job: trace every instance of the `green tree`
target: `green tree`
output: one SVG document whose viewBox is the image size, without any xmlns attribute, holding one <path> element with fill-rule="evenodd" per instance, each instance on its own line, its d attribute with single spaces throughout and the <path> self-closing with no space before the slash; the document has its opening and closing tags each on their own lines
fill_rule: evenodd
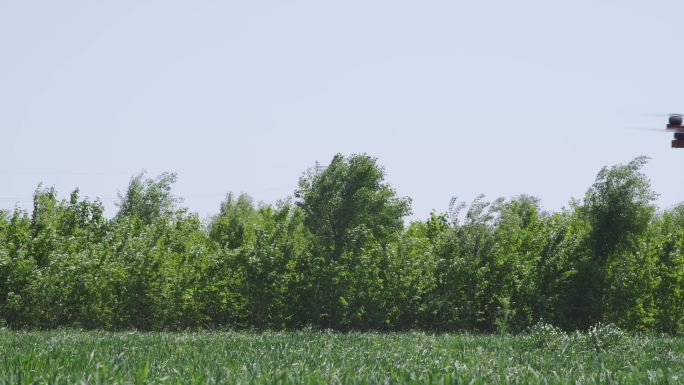
<svg viewBox="0 0 684 385">
<path fill-rule="evenodd" d="M 355 232 L 362 228 L 369 232 L 377 240 L 385 240 L 403 227 L 403 218 L 410 213 L 410 199 L 396 196 L 395 190 L 385 182 L 385 170 L 377 164 L 376 158 L 365 155 L 353 155 L 347 158 L 337 153 L 326 168 L 313 167 L 299 180 L 299 188 L 296 192 L 297 204 L 303 211 L 305 224 L 329 251 L 332 258 L 337 258 L 352 247 L 354 242 L 360 240 Z"/>
<path fill-rule="evenodd" d="M 446 214 L 431 213 L 430 217 L 425 221 L 414 221 L 405 229 L 400 238 L 387 252 L 388 265 L 384 272 L 386 284 L 384 290 L 387 304 L 386 309 L 387 322 L 392 328 L 407 329 L 431 328 L 432 315 L 429 306 L 430 296 L 434 293 L 436 284 L 437 264 L 435 249 L 441 242 L 450 229 Z"/>
<path fill-rule="evenodd" d="M 60 245 L 57 241 L 58 231 L 59 202 L 54 188 L 43 188 L 40 184 L 34 193 L 33 202 L 33 211 L 31 217 L 31 247 L 30 254 L 36 262 L 38 266 L 43 267 L 47 266 L 50 261 L 50 256 L 55 253 Z"/>
<path fill-rule="evenodd" d="M 103 203 L 81 198 L 77 189 L 65 199 L 58 199 L 56 190 L 39 186 L 34 193 L 33 210 L 0 211 L 0 324 L 16 328 L 70 327 L 147 330 L 226 327 L 297 328 L 308 325 L 339 330 L 363 329 L 382 330 L 422 329 L 427 330 L 519 331 L 540 319 L 568 329 L 581 329 L 603 320 L 634 331 L 684 332 L 684 204 L 656 214 L 653 192 L 642 170 L 646 158 L 602 169 L 582 202 L 573 200 L 568 207 L 550 215 L 542 210 L 537 198 L 526 196 L 486 201 L 480 196 L 467 206 L 454 200 L 447 214 L 433 214 L 426 220 L 403 225 L 410 208 L 410 199 L 399 197 L 385 180 L 385 173 L 374 158 L 365 155 L 335 156 L 328 166 L 311 168 L 300 180 L 295 199 L 255 205 L 249 196 L 228 194 L 217 215 L 206 222 L 179 205 L 171 190 L 176 175 L 165 173 L 153 179 L 137 174 L 120 196 L 118 213 L 112 220 L 105 218 Z"/>
<path fill-rule="evenodd" d="M 253 203 L 253 199 L 246 194 L 240 194 L 236 200 L 232 193 L 229 193 L 227 197 L 221 204 L 219 214 L 212 218 L 209 225 L 208 232 L 209 238 L 221 247 L 226 247 L 231 249 L 235 249 L 253 240 L 248 238 L 253 237 L 254 233 L 249 227 L 255 225 L 258 221 L 258 213 Z"/>
<path fill-rule="evenodd" d="M 655 226 L 657 230 L 653 236 L 652 243 L 656 261 L 657 284 L 654 295 L 657 308 L 657 314 L 654 324 L 659 331 L 675 335 L 684 332 L 684 203 L 666 211 L 658 218 Z"/>
<path fill-rule="evenodd" d="M 638 263 L 626 260 L 635 255 L 641 238 L 646 232 L 655 212 L 654 200 L 656 195 L 651 189 L 649 179 L 640 171 L 647 161 L 646 157 L 639 157 L 627 164 L 603 168 L 598 174 L 595 182 L 587 192 L 582 206 L 578 208 L 582 217 L 589 225 L 586 254 L 578 256 L 578 272 L 572 292 L 576 312 L 574 316 L 578 321 L 577 327 L 586 328 L 598 322 L 605 321 L 604 316 L 607 311 L 615 314 L 616 307 L 624 309 L 635 304 L 633 298 L 627 298 L 625 293 L 620 290 L 608 290 L 611 285 L 608 280 L 618 281 L 623 280 L 620 286 L 641 284 L 639 282 L 624 283 L 638 278 L 638 275 L 632 275 L 628 264 L 638 269 Z"/>
<path fill-rule="evenodd" d="M 176 182 L 177 177 L 175 173 L 163 173 L 154 179 L 150 178 L 145 178 L 145 173 L 141 173 L 132 178 L 125 193 L 119 195 L 117 219 L 127 216 L 134 216 L 140 220 L 143 224 L 150 224 L 156 220 L 166 220 L 173 216 L 175 210 L 180 199 L 172 195 L 171 190 L 172 184 Z"/>
<path fill-rule="evenodd" d="M 35 261 L 30 255 L 31 243 L 31 220 L 25 211 L 15 208 L 11 214 L 2 245 L 4 252 L 0 253 L 0 315 L 10 326 L 25 327 L 36 326 L 35 307 L 31 306 L 32 298 L 30 288 L 31 282 L 36 279 L 37 267 Z"/>
<path fill-rule="evenodd" d="M 121 305 L 126 308 L 126 318 L 120 321 L 139 329 L 151 329 L 166 325 L 177 328 L 176 320 L 179 315 L 179 302 L 170 307 L 169 303 L 169 282 L 179 283 L 181 272 L 171 267 L 177 266 L 180 250 L 184 250 L 185 244 L 179 240 L 185 238 L 174 231 L 180 227 L 189 229 L 196 228 L 199 221 L 188 215 L 186 209 L 177 207 L 180 200 L 173 195 L 171 189 L 177 177 L 172 173 L 163 173 L 156 178 L 146 178 L 142 173 L 131 179 L 125 193 L 119 195 L 119 210 L 114 220 L 111 242 L 118 259 L 123 262 Z"/>
<path fill-rule="evenodd" d="M 410 199 L 398 197 L 392 187 L 386 183 L 384 169 L 378 165 L 376 159 L 366 155 L 353 155 L 347 158 L 337 153 L 326 168 L 313 167 L 300 179 L 299 188 L 295 194 L 297 206 L 302 209 L 305 225 L 314 238 L 311 250 L 313 259 L 309 265 L 311 269 L 311 304 L 306 307 L 313 310 L 315 323 L 325 327 L 364 327 L 377 321 L 377 311 L 383 306 L 381 296 L 373 295 L 371 299 L 366 293 L 379 293 L 383 281 L 380 273 L 386 262 L 384 257 L 387 244 L 396 238 L 403 227 L 403 218 L 410 213 Z"/>
</svg>

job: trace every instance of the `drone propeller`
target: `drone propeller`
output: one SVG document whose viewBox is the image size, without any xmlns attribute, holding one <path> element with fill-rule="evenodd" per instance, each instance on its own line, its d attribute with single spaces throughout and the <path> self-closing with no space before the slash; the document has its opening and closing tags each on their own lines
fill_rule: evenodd
<svg viewBox="0 0 684 385">
<path fill-rule="evenodd" d="M 684 133 L 684 128 L 679 129 L 679 128 L 675 129 L 669 128 L 662 129 L 664 128 L 644 127 L 630 127 L 628 128 L 633 130 L 648 131 L 653 131 L 671 133 Z"/>
<path fill-rule="evenodd" d="M 654 117 L 661 117 L 680 116 L 684 116 L 684 114 L 680 113 L 646 113 L 642 115 Z"/>
</svg>

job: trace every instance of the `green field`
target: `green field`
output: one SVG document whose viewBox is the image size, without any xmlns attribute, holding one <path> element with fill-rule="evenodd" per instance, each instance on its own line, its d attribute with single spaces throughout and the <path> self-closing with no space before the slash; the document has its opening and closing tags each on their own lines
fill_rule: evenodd
<svg viewBox="0 0 684 385">
<path fill-rule="evenodd" d="M 613 384 L 684 383 L 684 339 L 652 336 L 627 336 L 608 327 L 585 334 L 565 334 L 542 326 L 529 334 L 518 336 L 406 333 L 333 333 L 312 331 L 290 332 L 196 332 L 168 333 L 55 331 L 31 332 L 0 331 L 0 384 L 333 384 L 483 384 L 488 383 Z"/>
</svg>

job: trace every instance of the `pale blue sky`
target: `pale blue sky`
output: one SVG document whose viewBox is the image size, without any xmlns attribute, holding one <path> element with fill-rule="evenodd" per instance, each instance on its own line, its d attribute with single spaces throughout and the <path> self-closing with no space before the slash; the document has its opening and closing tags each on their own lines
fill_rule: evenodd
<svg viewBox="0 0 684 385">
<path fill-rule="evenodd" d="M 425 1 L 109 1 L 0 1 L 0 125 L 3 146 L 0 155 L 0 208 L 30 207 L 32 193 L 39 181 L 56 187 L 63 197 L 77 186 L 88 197 L 101 197 L 112 215 L 117 191 L 124 190 L 131 175 L 144 168 L 153 175 L 164 170 L 179 172 L 175 193 L 185 198 L 185 205 L 204 217 L 216 212 L 227 191 L 246 192 L 266 203 L 291 195 L 302 172 L 317 161 L 326 164 L 335 153 L 367 153 L 379 158 L 399 194 L 413 197 L 414 217 L 423 218 L 433 209 L 444 212 L 452 195 L 469 201 L 481 192 L 492 198 L 526 193 L 540 197 L 545 208 L 557 211 L 573 197 L 581 198 L 602 166 L 626 162 L 641 154 L 654 158 L 646 169 L 663 208 L 682 201 L 684 150 L 670 149 L 671 134 L 627 129 L 631 127 L 663 127 L 666 119 L 646 114 L 684 110 L 684 38 L 684 1 Z"/>
</svg>

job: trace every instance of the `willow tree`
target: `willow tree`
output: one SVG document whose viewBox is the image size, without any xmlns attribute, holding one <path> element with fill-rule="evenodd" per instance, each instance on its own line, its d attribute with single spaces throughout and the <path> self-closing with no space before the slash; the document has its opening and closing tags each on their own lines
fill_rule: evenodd
<svg viewBox="0 0 684 385">
<path fill-rule="evenodd" d="M 311 307 L 314 314 L 320 315 L 318 322 L 325 327 L 368 327 L 372 324 L 379 322 L 381 287 L 385 270 L 383 266 L 384 246 L 396 238 L 403 225 L 403 218 L 410 213 L 410 199 L 397 196 L 396 192 L 385 180 L 385 172 L 376 159 L 367 155 L 352 155 L 347 158 L 337 153 L 326 168 L 314 167 L 301 178 L 295 196 L 304 216 L 304 223 L 314 238 L 313 260 L 314 280 L 312 287 L 314 302 Z"/>
<path fill-rule="evenodd" d="M 601 169 L 594 184 L 587 191 L 583 204 L 579 209 L 582 218 L 586 221 L 590 228 L 586 242 L 585 252 L 578 257 L 578 269 L 573 292 L 576 315 L 577 327 L 586 327 L 597 322 L 613 320 L 624 317 L 640 296 L 645 294 L 648 277 L 641 274 L 647 271 L 646 261 L 635 260 L 641 255 L 637 251 L 640 240 L 644 237 L 655 212 L 654 200 L 657 195 L 652 191 L 648 178 L 640 171 L 649 158 L 639 157 L 624 165 L 618 165 Z"/>
</svg>

